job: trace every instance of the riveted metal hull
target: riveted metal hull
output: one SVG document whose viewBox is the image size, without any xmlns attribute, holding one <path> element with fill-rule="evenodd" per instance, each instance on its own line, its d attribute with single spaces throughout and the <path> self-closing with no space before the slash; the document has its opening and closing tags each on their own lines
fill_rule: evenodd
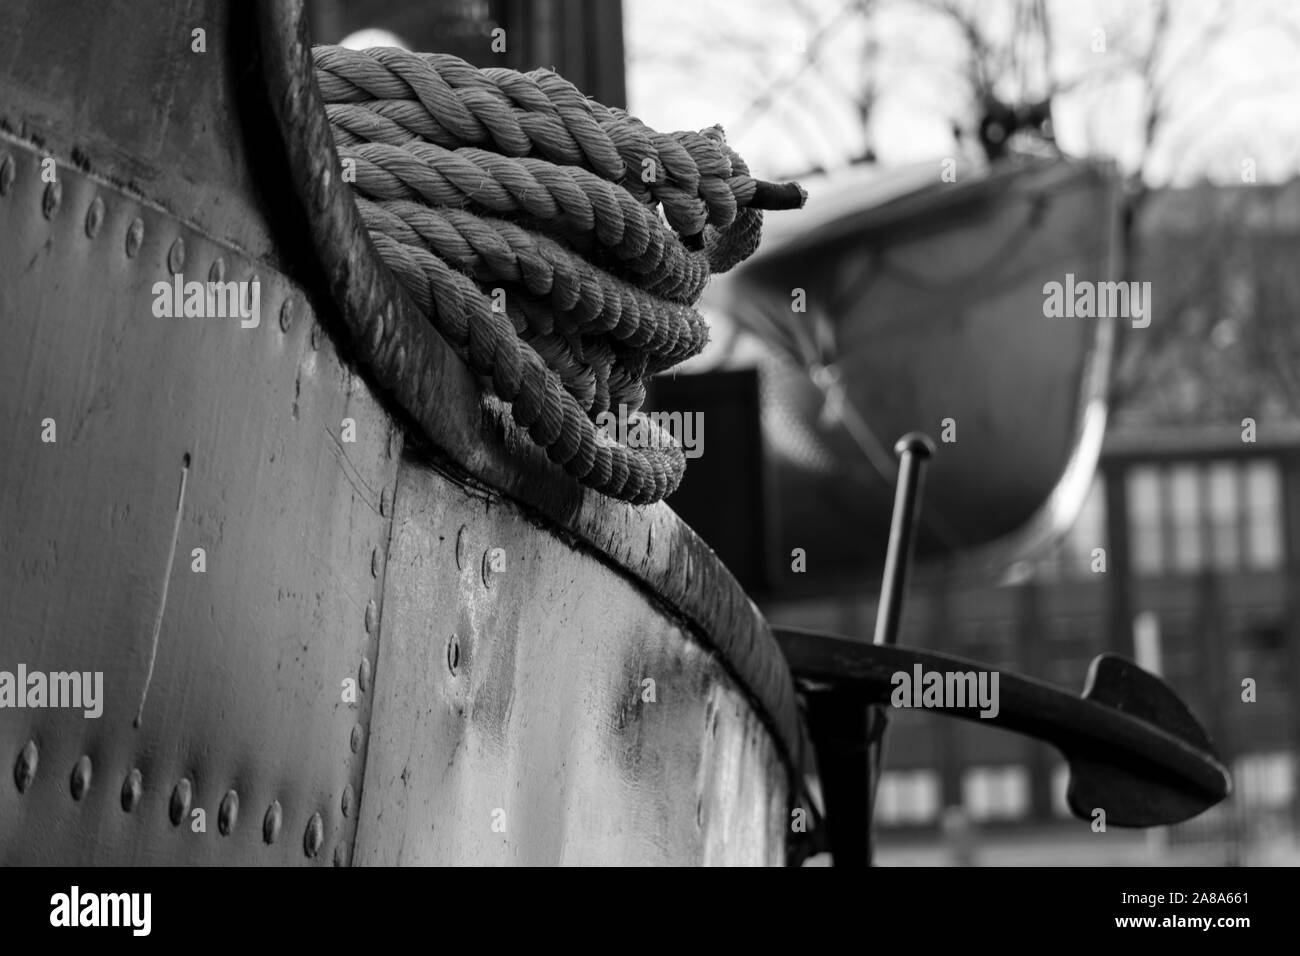
<svg viewBox="0 0 1300 956">
<path fill-rule="evenodd" d="M 214 0 L 189 13 L 209 30 L 210 54 L 177 58 L 167 45 L 190 30 L 187 17 L 147 17 L 127 3 L 105 14 L 132 20 L 135 57 L 91 58 L 106 75 L 89 84 L 69 57 L 92 40 L 60 47 L 44 37 L 63 5 L 14 4 L 0 82 L 0 640 L 0 671 L 103 672 L 102 715 L 71 708 L 0 707 L 0 863 L 288 864 L 405 863 L 781 863 L 799 738 L 791 678 L 762 619 L 711 553 L 665 507 L 635 508 L 592 496 L 527 448 L 432 329 L 405 328 L 389 309 L 372 334 L 332 301 L 305 234 L 258 68 L 251 11 Z M 259 321 L 155 315 L 156 285 L 182 280 L 259 281 Z M 33 84 L 37 63 L 62 56 L 49 90 Z M 415 385 L 376 384 L 376 371 L 412 371 Z M 108 100 L 137 95 L 130 116 L 107 116 Z"/>
<path fill-rule="evenodd" d="M 1 668 L 104 673 L 102 717 L 62 708 L 0 710 L 0 752 L 16 756 L 29 740 L 37 747 L 38 768 L 26 792 L 0 787 L 0 858 L 5 862 L 214 862 L 244 859 L 279 862 L 305 858 L 303 841 L 313 813 L 320 816 L 324 859 L 351 843 L 353 822 L 341 813 L 340 795 L 360 786 L 365 734 L 352 749 L 352 727 L 367 723 L 368 696 L 351 706 L 342 700 L 342 683 L 374 658 L 381 584 L 370 574 L 371 553 L 386 546 L 389 522 L 379 503 L 394 487 L 398 463 L 388 454 L 392 425 L 368 390 L 338 360 L 293 285 L 261 266 L 262 324 L 245 330 L 238 319 L 155 318 L 151 284 L 167 277 L 172 247 L 184 243 L 184 272 L 206 275 L 219 258 L 230 280 L 248 279 L 260 267 L 168 217 L 72 169 L 58 169 L 61 205 L 46 219 L 38 153 L 4 143 L 17 175 L 3 205 L 0 259 L 7 369 L 0 379 L 5 474 L 0 562 Z M 91 784 L 79 801 L 71 798 L 73 766 L 83 755 L 91 760 Z M 271 845 L 263 842 L 262 818 L 275 800 L 282 808 L 281 831 Z M 140 801 L 125 812 L 120 794 L 132 770 L 141 772 Z M 190 781 L 190 806 L 173 815 L 170 800 L 181 780 Z M 87 236 L 86 217 L 96 202 L 105 210 L 97 236 Z M 136 220 L 144 227 L 139 250 L 128 256 L 128 237 Z M 356 443 L 341 441 L 342 421 L 356 421 Z M 278 322 L 282 302 L 296 319 L 285 333 Z M 54 422 L 53 442 L 41 441 L 46 419 Z"/>
<path fill-rule="evenodd" d="M 784 861 L 786 824 L 785 772 L 777 743 L 721 661 L 624 576 L 528 520 L 518 507 L 414 462 L 403 462 L 385 592 L 385 620 L 356 859 L 359 864 L 778 864 Z"/>
</svg>

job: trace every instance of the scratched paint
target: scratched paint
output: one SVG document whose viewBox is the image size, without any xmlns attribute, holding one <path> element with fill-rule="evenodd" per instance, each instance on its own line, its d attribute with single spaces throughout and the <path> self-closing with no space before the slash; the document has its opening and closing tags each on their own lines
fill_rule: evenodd
<svg viewBox="0 0 1300 956">
<path fill-rule="evenodd" d="M 530 835 L 486 856 L 472 827 L 444 855 L 469 860 L 780 861 L 786 773 L 764 718 L 772 715 L 786 746 L 797 737 L 791 680 L 750 602 L 668 509 L 617 509 L 575 491 L 559 471 L 523 454 L 480 402 L 474 378 L 450 351 L 422 353 L 437 415 L 419 419 L 428 437 L 472 472 L 565 529 L 545 532 L 488 494 L 465 504 L 458 485 L 428 507 L 431 518 L 453 507 L 471 539 L 462 577 L 438 581 L 440 604 L 410 607 L 456 624 L 464 643 L 432 639 L 429 670 L 405 675 L 427 681 L 400 696 L 410 628 L 396 625 L 382 595 L 422 593 L 374 551 L 386 546 L 397 469 L 391 423 L 360 376 L 342 365 L 307 304 L 320 296 L 283 275 L 308 255 L 287 227 L 302 215 L 271 152 L 280 135 L 255 76 L 253 8 L 203 0 L 190 13 L 224 41 L 207 57 L 170 57 L 176 5 L 113 2 L 92 22 L 69 0 L 16 0 L 6 17 L 6 57 L 0 57 L 0 126 L 35 135 L 59 164 L 60 202 L 45 215 L 32 145 L 0 132 L 0 180 L 13 185 L 0 200 L 0 322 L 11 336 L 0 362 L 0 457 L 5 463 L 0 542 L 0 650 L 10 657 L 39 655 L 51 668 L 105 670 L 105 718 L 89 726 L 48 711 L 0 721 L 0 750 L 24 786 L 0 786 L 0 863 L 220 863 L 348 861 L 360 811 L 396 800 L 401 808 L 355 859 L 429 859 L 422 828 L 436 808 L 418 787 L 409 801 L 381 774 L 373 802 L 361 788 L 361 766 L 391 767 L 401 752 L 372 747 L 371 701 L 388 700 L 383 741 L 426 758 L 400 778 L 425 782 L 448 766 L 458 814 L 516 782 L 520 795 L 503 801 L 509 833 Z M 151 282 L 164 278 L 181 239 L 187 276 L 240 281 L 261 276 L 264 323 L 253 333 L 223 324 L 148 326 Z M 510 557 L 559 570 L 522 596 L 508 572 L 485 587 L 479 557 L 499 527 L 510 531 Z M 338 682 L 372 660 L 371 688 L 354 707 L 339 701 Z M 35 447 L 28 428 L 43 409 L 60 421 L 58 449 Z M 727 667 L 648 595 L 659 594 L 727 655 Z M 440 737 L 409 748 L 403 721 L 436 721 Z M 645 666 L 665 673 L 654 705 L 638 700 Z M 114 102 L 125 88 L 153 108 L 122 113 Z M 305 305 L 284 328 L 275 319 L 286 296 Z M 193 574 L 187 560 L 192 545 L 207 548 L 208 570 Z M 183 453 L 193 455 L 178 508 L 175 468 Z M 70 800 L 70 767 L 88 767 L 79 801 Z M 206 838 L 187 830 L 194 809 L 210 813 Z M 96 34 L 92 60 L 66 62 L 87 49 L 77 32 Z M 355 446 L 338 437 L 343 417 L 358 423 Z M 143 204 L 110 184 L 129 183 L 148 197 Z M 241 806 L 219 833 L 219 805 Z M 560 537 L 605 551 L 572 552 Z M 543 623 L 549 604 L 571 617 Z M 770 715 L 727 675 L 770 704 Z M 149 681 L 140 727 L 131 727 Z M 154 676 L 147 678 L 158 617 Z"/>
<path fill-rule="evenodd" d="M 485 509 L 483 499 L 416 461 L 403 460 L 384 598 L 386 616 L 376 673 L 375 717 L 361 805 L 356 862 L 378 864 L 778 864 L 784 860 L 787 772 L 764 722 L 704 644 L 691 637 L 650 597 L 604 563 L 527 520 L 506 500 Z M 456 541 L 466 535 L 475 549 L 502 547 L 507 567 L 485 588 L 476 562 L 457 568 Z M 462 655 L 455 675 L 446 664 L 450 631 L 457 636 Z"/>
<path fill-rule="evenodd" d="M 233 279 L 260 272 L 268 311 L 296 291 L 285 278 L 74 169 L 61 166 L 62 206 L 50 221 L 41 214 L 40 154 L 2 137 L 0 151 L 16 160 L 16 182 L 0 203 L 0 321 L 8 338 L 0 384 L 0 528 L 0 659 L 49 670 L 104 671 L 105 714 L 93 722 L 56 709 L 0 712 L 0 761 L 6 782 L 28 740 L 40 743 L 36 772 L 25 792 L 0 784 L 0 863 L 306 863 L 301 839 L 311 813 L 321 813 L 328 848 L 315 862 L 330 863 L 335 842 L 350 844 L 353 822 L 342 817 L 339 797 L 348 784 L 359 788 L 365 747 L 350 748 L 352 728 L 369 726 L 367 693 L 353 707 L 341 700 L 341 684 L 373 650 L 363 613 L 382 585 L 370 572 L 374 547 L 387 545 L 388 520 L 379 515 L 380 490 L 394 484 L 397 462 L 386 455 L 391 422 L 377 402 L 340 363 L 328 340 L 312 351 L 309 315 L 282 332 L 277 321 L 242 330 L 238 322 L 157 319 L 150 312 L 150 283 L 164 276 L 173 239 L 184 233 L 187 268 L 202 276 L 219 255 Z M 175 827 L 167 815 L 171 794 L 183 778 L 192 781 L 192 801 Z M 287 836 L 268 846 L 259 823 L 278 799 Z M 86 756 L 95 770 L 80 801 L 70 800 L 70 772 Z M 242 810 L 227 836 L 218 832 L 218 806 L 232 789 Z M 135 257 L 126 256 L 124 237 L 136 216 L 144 222 L 143 245 Z M 104 205 L 102 225 L 94 240 L 84 234 L 87 211 L 97 197 Z M 138 769 L 141 793 L 123 813 L 121 790 Z M 357 420 L 356 444 L 336 441 L 344 417 Z M 207 835 L 189 830 L 194 807 L 207 811 Z M 40 442 L 40 420 L 57 421 L 57 443 Z M 195 547 L 206 549 L 206 571 L 192 571 Z"/>
</svg>

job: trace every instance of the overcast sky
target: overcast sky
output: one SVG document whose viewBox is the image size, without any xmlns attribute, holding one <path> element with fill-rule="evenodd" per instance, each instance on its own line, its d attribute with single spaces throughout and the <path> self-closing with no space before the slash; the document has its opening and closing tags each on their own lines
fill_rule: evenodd
<svg viewBox="0 0 1300 956">
<path fill-rule="evenodd" d="M 871 21 L 841 0 L 624 0 L 630 109 L 658 129 L 698 128 L 720 122 L 741 154 L 763 175 L 794 174 L 818 165 L 831 168 L 845 163 L 871 145 L 882 162 L 895 165 L 955 155 L 952 120 L 969 120 L 975 112 L 961 74 L 964 48 L 958 33 L 915 0 L 879 0 Z M 1168 50 L 1161 74 L 1170 89 L 1171 112 L 1146 166 L 1152 183 L 1186 183 L 1205 176 L 1218 181 L 1241 181 L 1242 159 L 1253 159 L 1260 182 L 1300 174 L 1300 3 L 1293 0 L 1237 0 L 1226 4 L 1231 16 L 1199 46 L 1220 3 L 1215 0 L 1175 0 Z M 1141 157 L 1141 86 L 1124 67 L 1126 51 L 1147 49 L 1152 18 L 1146 0 L 1047 0 L 1054 41 L 1052 75 L 1077 83 L 1053 102 L 1058 141 L 1068 153 L 1112 155 L 1131 170 Z M 1012 4 L 1006 0 L 965 0 L 998 35 L 1010 35 Z M 879 92 L 868 132 L 855 112 L 854 93 L 873 75 Z M 1040 69 L 1023 76 L 1023 88 L 1031 97 L 1046 88 Z M 1022 87 L 1014 74 L 1006 76 L 1000 93 L 1014 98 Z M 809 46 L 820 53 L 815 69 L 807 66 Z M 1025 62 L 1043 64 L 1042 54 L 1032 50 Z"/>
</svg>

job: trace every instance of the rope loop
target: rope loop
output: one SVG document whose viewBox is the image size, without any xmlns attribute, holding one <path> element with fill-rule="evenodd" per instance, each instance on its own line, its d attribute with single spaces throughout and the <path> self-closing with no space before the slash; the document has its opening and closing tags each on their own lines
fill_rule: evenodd
<svg viewBox="0 0 1300 956">
<path fill-rule="evenodd" d="M 732 268 L 758 248 L 763 210 L 801 207 L 805 196 L 799 185 L 758 182 L 718 128 L 661 134 L 627 113 L 591 100 L 554 72 L 478 69 L 453 56 L 380 48 L 358 51 L 320 45 L 312 50 L 316 76 L 347 182 L 380 258 L 447 341 L 510 409 L 514 421 L 569 474 L 598 492 L 638 504 L 654 502 L 676 490 L 686 466 L 682 448 L 652 415 L 641 413 L 646 378 L 699 353 L 707 343 L 707 325 L 694 307 L 711 275 Z M 613 413 L 619 418 L 615 435 L 600 425 Z"/>
</svg>

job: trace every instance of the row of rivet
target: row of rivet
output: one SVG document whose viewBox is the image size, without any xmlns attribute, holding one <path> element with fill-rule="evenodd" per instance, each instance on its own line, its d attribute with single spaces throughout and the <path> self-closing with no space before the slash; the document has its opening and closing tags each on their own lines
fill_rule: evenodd
<svg viewBox="0 0 1300 956">
<path fill-rule="evenodd" d="M 25 792 L 35 777 L 38 754 L 34 741 L 29 741 L 23 749 L 15 766 L 14 777 L 19 792 Z M 177 827 L 189 812 L 193 785 L 184 777 L 173 789 L 169 806 L 169 816 L 173 825 Z M 229 835 L 236 823 L 238 814 L 238 793 L 230 789 L 223 798 L 218 811 L 218 828 L 222 835 Z M 143 780 L 139 769 L 133 769 L 124 782 L 121 798 L 123 810 L 131 813 L 143 795 Z M 324 841 L 323 822 L 319 813 L 313 813 L 304 834 L 304 851 L 309 858 L 317 855 Z M 81 800 L 90 784 L 91 764 L 88 756 L 82 756 L 74 768 L 71 783 L 72 798 Z M 105 203 L 96 195 L 88 206 L 84 230 L 89 238 L 97 238 L 105 218 Z M 263 819 L 263 839 L 268 845 L 277 841 L 283 811 L 278 801 L 273 801 Z M 137 216 L 128 227 L 125 239 L 125 253 L 134 259 L 143 245 L 145 222 Z M 56 181 L 48 184 L 42 198 L 42 213 L 51 220 L 62 203 L 62 185 Z M 16 166 L 12 156 L 5 154 L 0 160 L 0 197 L 9 194 L 16 177 Z M 184 239 L 178 236 L 169 248 L 167 265 L 173 274 L 181 273 L 185 260 Z M 279 323 L 282 331 L 287 334 L 293 326 L 295 307 L 293 297 L 287 297 L 281 305 Z M 226 262 L 219 256 L 212 261 L 208 274 L 209 282 L 224 282 Z M 359 670 L 359 682 L 363 692 L 368 689 L 370 681 L 370 661 L 364 655 Z M 350 783 L 343 792 L 341 807 L 344 817 L 350 816 L 355 796 Z M 376 609 L 372 599 L 367 608 L 366 628 L 373 638 L 376 622 Z M 349 746 L 355 754 L 359 750 L 363 735 L 361 725 L 354 725 Z M 315 323 L 310 338 L 311 349 L 319 349 L 322 335 L 320 323 Z M 346 850 L 341 844 L 335 849 L 334 864 L 346 864 Z M 376 548 L 371 557 L 371 573 L 377 578 L 381 560 Z M 380 513 L 392 509 L 383 502 Z"/>
<path fill-rule="evenodd" d="M 363 625 L 371 647 L 377 642 L 379 619 L 378 605 L 372 597 L 367 603 L 364 614 Z M 378 588 L 382 591 L 381 574 L 386 556 L 377 544 L 371 551 L 369 565 L 371 577 L 376 580 Z M 369 691 L 371 680 L 371 663 L 368 654 L 363 654 L 358 671 L 358 687 L 363 694 Z M 392 520 L 393 514 L 394 490 L 386 485 L 381 491 L 380 502 L 380 516 Z M 364 728 L 358 723 L 352 727 L 349 744 L 352 754 L 358 754 L 364 739 Z M 354 795 L 353 786 L 347 785 L 343 794 L 342 810 L 344 817 L 348 817 L 351 812 Z M 386 452 L 389 460 L 396 456 L 396 443 L 400 434 L 394 425 L 388 435 Z M 334 865 L 346 865 L 346 848 L 340 843 L 335 850 Z"/>
<path fill-rule="evenodd" d="M 373 647 L 376 640 L 379 620 L 377 601 L 372 597 L 367 603 L 364 613 L 363 624 L 370 646 Z M 358 670 L 357 681 L 360 693 L 368 693 L 371 682 L 371 664 L 369 654 L 362 655 Z M 379 546 L 374 546 L 371 551 L 369 564 L 371 576 L 378 582 L 384 559 Z M 365 735 L 363 726 L 356 722 L 352 728 L 349 741 L 350 750 L 354 755 L 359 754 Z M 354 799 L 354 788 L 348 783 L 343 792 L 341 809 L 345 818 L 351 815 Z M 386 487 L 381 491 L 380 515 L 391 519 L 392 503 L 392 491 Z M 347 848 L 342 842 L 335 847 L 333 862 L 335 866 L 347 866 Z M 390 458 L 392 454 L 392 437 L 390 432 L 388 447 Z"/>
<path fill-rule="evenodd" d="M 21 750 L 14 769 L 14 780 L 19 793 L 26 793 L 36 776 L 39 754 L 35 742 L 30 739 Z M 188 778 L 183 778 L 173 787 L 167 812 L 173 826 L 179 826 L 189 813 L 194 789 Z M 228 837 L 237 823 L 239 807 L 238 793 L 231 788 L 222 798 L 218 812 L 218 831 Z M 75 763 L 70 781 L 70 791 L 74 800 L 81 801 L 89 789 L 92 777 L 92 766 L 89 756 L 83 755 Z M 143 778 L 139 769 L 132 769 L 125 779 L 121 792 L 121 807 L 126 812 L 133 812 L 143 796 Z M 324 837 L 322 820 L 319 813 L 313 813 L 304 834 L 304 850 L 307 856 L 314 857 L 320 850 Z M 269 845 L 278 838 L 282 817 L 280 801 L 273 801 L 266 813 L 263 823 L 263 839 Z M 350 815 L 354 798 L 353 789 L 349 784 L 343 792 L 341 807 L 345 816 Z"/>
<path fill-rule="evenodd" d="M 105 203 L 96 195 L 88 206 L 84 226 L 86 235 L 93 239 L 99 235 L 105 216 Z M 127 258 L 134 258 L 143 246 L 145 227 L 143 218 L 135 217 L 128 226 L 124 246 Z M 42 197 L 42 211 L 45 218 L 52 219 L 62 204 L 62 183 L 56 180 L 47 184 Z M 10 193 L 16 177 L 16 165 L 12 156 L 6 153 L 0 159 L 0 197 Z M 169 249 L 167 264 L 172 274 L 180 274 L 185 260 L 185 242 L 179 236 Z M 291 295 L 283 301 L 279 315 L 279 326 L 286 335 L 292 327 L 296 309 L 295 299 Z M 223 282 L 225 278 L 225 262 L 218 256 L 211 265 L 208 276 L 209 282 Z M 319 350 L 322 334 L 320 323 L 315 323 L 310 336 L 310 345 L 313 350 Z"/>
</svg>

